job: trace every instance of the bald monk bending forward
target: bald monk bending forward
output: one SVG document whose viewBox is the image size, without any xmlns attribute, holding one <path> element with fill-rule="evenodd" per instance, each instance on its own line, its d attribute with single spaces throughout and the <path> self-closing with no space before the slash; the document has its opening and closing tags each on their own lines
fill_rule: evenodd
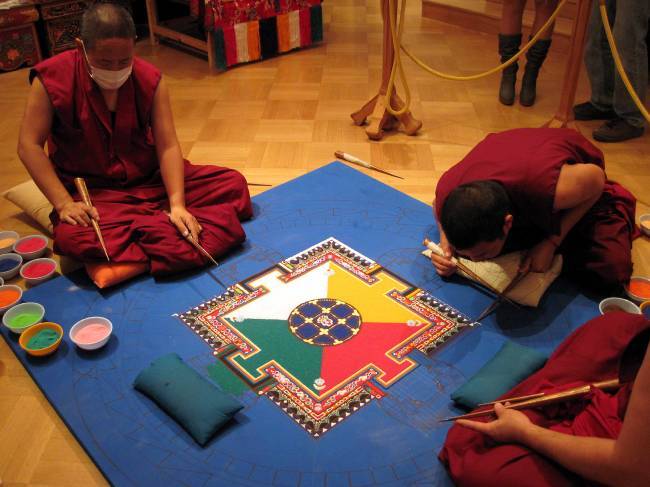
<svg viewBox="0 0 650 487">
<path fill-rule="evenodd" d="M 84 13 L 77 49 L 64 52 L 41 63 L 30 71 L 31 88 L 19 138 L 18 153 L 35 182 L 53 205 L 55 251 L 87 262 L 104 260 L 103 252 L 91 225 L 91 219 L 98 220 L 111 259 L 116 262 L 148 262 L 153 275 L 162 275 L 202 265 L 206 260 L 186 239 L 196 238 L 211 255 L 218 256 L 244 240 L 246 236 L 239 221 L 252 217 L 251 203 L 245 178 L 234 170 L 212 166 L 195 166 L 183 159 L 175 131 L 167 88 L 158 69 L 133 55 L 135 30 L 131 16 L 122 8 L 112 4 L 96 4 Z M 73 182 L 76 176 L 86 180 L 94 208 L 81 203 Z M 49 158 L 43 148 L 47 139 Z"/>
<path fill-rule="evenodd" d="M 437 185 L 435 207 L 440 229 L 441 244 L 448 257 L 431 256 L 433 262 L 440 275 L 448 275 L 456 271 L 450 256 L 457 254 L 475 260 L 484 260 L 512 250 L 527 250 L 527 258 L 522 264 L 522 270 L 540 272 L 548 271 L 555 253 L 563 253 L 565 273 L 590 287 L 603 291 L 616 291 L 629 280 L 632 271 L 631 252 L 632 239 L 639 234 L 634 222 L 635 199 L 629 190 L 606 178 L 603 153 L 574 129 L 517 129 L 489 135 L 462 160 L 443 175 Z"/>
</svg>

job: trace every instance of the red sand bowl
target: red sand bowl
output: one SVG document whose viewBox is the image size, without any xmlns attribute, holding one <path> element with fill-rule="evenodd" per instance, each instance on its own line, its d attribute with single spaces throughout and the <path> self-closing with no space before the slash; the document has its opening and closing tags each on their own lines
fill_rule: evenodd
<svg viewBox="0 0 650 487">
<path fill-rule="evenodd" d="M 25 278 L 32 279 L 42 277 L 54 271 L 56 264 L 49 262 L 36 262 L 33 264 L 28 264 L 23 268 L 22 273 Z"/>
<path fill-rule="evenodd" d="M 30 238 L 25 240 L 21 242 L 16 246 L 15 250 L 22 253 L 29 253 L 37 251 L 43 249 L 47 245 L 45 241 L 37 237 L 33 237 L 35 238 Z"/>
</svg>

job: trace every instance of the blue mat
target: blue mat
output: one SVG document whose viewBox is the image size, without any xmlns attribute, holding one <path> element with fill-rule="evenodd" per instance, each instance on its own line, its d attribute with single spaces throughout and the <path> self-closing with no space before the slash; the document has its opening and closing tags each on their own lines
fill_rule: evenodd
<svg viewBox="0 0 650 487">
<path fill-rule="evenodd" d="M 81 444 L 113 485 L 281 486 L 446 485 L 451 483 L 436 457 L 450 425 L 437 419 L 457 412 L 450 403 L 449 394 L 475 372 L 498 350 L 506 338 L 549 354 L 574 328 L 598 314 L 597 305 L 563 280 L 554 283 L 537 310 L 516 310 L 504 305 L 484 323 L 457 336 L 430 357 L 415 352 L 412 357 L 422 365 L 393 385 L 383 399 L 374 401 L 321 438 L 315 440 L 268 399 L 247 391 L 237 398 L 246 405 L 234 422 L 203 449 L 148 399 L 132 389 L 133 378 L 156 357 L 173 350 L 203 374 L 214 361 L 210 348 L 174 316 L 224 291 L 203 271 L 164 281 L 143 277 L 109 292 L 98 292 L 82 273 L 56 279 L 28 291 L 23 299 L 44 304 L 47 320 L 61 323 L 67 332 L 73 323 L 85 316 L 102 315 L 114 321 L 114 335 L 104 349 L 90 354 L 77 349 L 66 339 L 56 354 L 43 360 L 29 357 L 19 348 L 15 336 L 3 328 L 2 335 Z M 438 241 L 431 208 L 342 164 L 335 162 L 254 198 L 255 218 L 244 225 L 249 239 L 241 249 L 225 259 L 216 272 L 223 282 L 232 283 L 246 278 L 326 238 L 332 236 L 474 318 L 492 299 L 458 280 L 443 281 L 420 253 L 423 236 Z"/>
</svg>

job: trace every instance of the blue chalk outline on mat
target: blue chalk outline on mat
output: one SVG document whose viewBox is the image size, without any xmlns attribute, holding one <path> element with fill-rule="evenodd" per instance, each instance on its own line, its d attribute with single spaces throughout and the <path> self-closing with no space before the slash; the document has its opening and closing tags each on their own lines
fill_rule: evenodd
<svg viewBox="0 0 650 487">
<path fill-rule="evenodd" d="M 151 402 L 132 389 L 131 384 L 138 372 L 160 354 L 173 351 L 202 373 L 214 359 L 209 348 L 173 316 L 222 292 L 204 270 L 157 283 L 145 276 L 107 292 L 99 292 L 82 273 L 60 277 L 25 292 L 25 300 L 41 302 L 46 308 L 46 319 L 61 323 L 66 331 L 80 318 L 92 314 L 106 316 L 114 322 L 114 335 L 105 348 L 95 353 L 80 352 L 66 339 L 56 354 L 44 360 L 24 356 L 14 335 L 2 328 L 2 335 L 81 444 L 112 485 L 182 485 L 249 486 L 260 485 L 331 486 L 342 485 L 451 485 L 436 456 L 449 426 L 436 420 L 459 412 L 452 405 L 448 394 L 479 369 L 509 339 L 548 354 L 576 327 L 597 314 L 597 306 L 562 279 L 555 282 L 537 310 L 518 310 L 503 306 L 481 325 L 454 339 L 430 358 L 416 352 L 411 355 L 421 366 L 389 388 L 387 396 L 367 406 L 319 440 L 312 439 L 271 402 L 248 391 L 237 398 L 246 406 L 236 417 L 236 421 L 203 449 Z M 467 315 L 476 316 L 492 299 L 458 280 L 442 281 L 420 252 L 422 238 L 438 239 L 431 208 L 341 163 L 332 163 L 255 197 L 255 218 L 244 225 L 249 239 L 240 250 L 225 258 L 217 271 L 226 284 L 237 282 L 332 235 Z"/>
</svg>

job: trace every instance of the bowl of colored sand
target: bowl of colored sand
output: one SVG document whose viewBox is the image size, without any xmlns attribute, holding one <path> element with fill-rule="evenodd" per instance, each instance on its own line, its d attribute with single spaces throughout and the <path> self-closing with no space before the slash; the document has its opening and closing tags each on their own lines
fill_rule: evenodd
<svg viewBox="0 0 650 487">
<path fill-rule="evenodd" d="M 28 328 L 19 338 L 19 344 L 29 355 L 36 356 L 44 356 L 53 353 L 59 346 L 62 340 L 63 334 L 63 328 L 58 324 L 51 322 L 43 322 Z"/>
<path fill-rule="evenodd" d="M 2 320 L 4 325 L 11 331 L 17 334 L 21 334 L 32 326 L 42 321 L 45 313 L 44 307 L 38 303 L 32 302 L 26 302 L 14 306 L 5 313 Z"/>
<path fill-rule="evenodd" d="M 17 275 L 23 262 L 23 258 L 19 255 L 14 253 L 8 253 L 0 255 L 0 276 L 3 280 L 7 280 L 11 279 Z"/>
<path fill-rule="evenodd" d="M 25 260 L 35 259 L 41 257 L 47 249 L 48 241 L 47 237 L 40 235 L 31 235 L 18 239 L 13 246 L 13 251 L 19 255 Z"/>
<path fill-rule="evenodd" d="M 640 226 L 641 230 L 646 236 L 650 237 L 650 213 L 648 214 L 644 214 L 640 216 Z"/>
<path fill-rule="evenodd" d="M 601 301 L 599 305 L 599 309 L 601 314 L 606 314 L 611 312 L 622 311 L 634 314 L 642 314 L 640 308 L 635 304 L 627 299 L 615 297 L 611 297 L 605 299 Z"/>
<path fill-rule="evenodd" d="M 53 259 L 47 258 L 40 258 L 27 262 L 20 270 L 20 274 L 26 281 L 29 285 L 34 285 L 44 281 L 52 277 L 55 273 L 57 264 Z"/>
<path fill-rule="evenodd" d="M 632 276 L 629 283 L 625 287 L 626 294 L 633 300 L 638 302 L 649 301 L 650 299 L 650 279 L 645 277 L 637 276 Z"/>
<path fill-rule="evenodd" d="M 108 341 L 112 333 L 113 327 L 111 321 L 103 317 L 88 317 L 79 321 L 70 329 L 69 336 L 73 343 L 85 350 L 94 350 L 103 347 Z"/>
<path fill-rule="evenodd" d="M 20 302 L 23 293 L 22 289 L 18 286 L 12 285 L 2 285 L 0 288 L 0 315 L 4 314 L 8 310 Z"/>
<path fill-rule="evenodd" d="M 12 251 L 13 246 L 19 238 L 19 234 L 13 231 L 2 231 L 0 234 L 0 254 L 4 254 Z"/>
</svg>

